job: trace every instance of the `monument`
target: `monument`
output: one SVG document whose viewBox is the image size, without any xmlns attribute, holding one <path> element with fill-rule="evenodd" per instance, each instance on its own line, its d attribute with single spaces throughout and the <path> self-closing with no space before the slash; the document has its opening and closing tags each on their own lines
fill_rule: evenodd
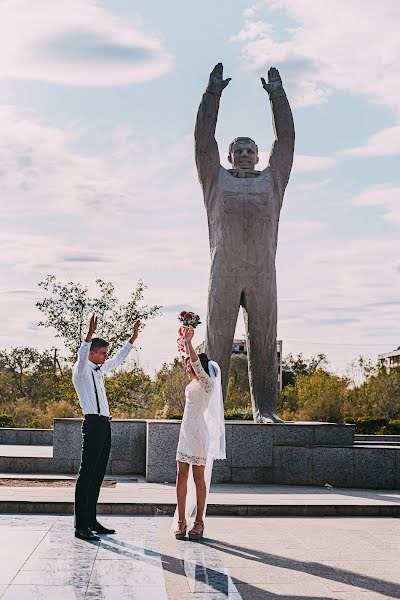
<svg viewBox="0 0 400 600">
<path fill-rule="evenodd" d="M 268 73 L 268 82 L 261 78 L 262 85 L 270 99 L 275 137 L 270 154 L 268 167 L 261 171 L 254 170 L 259 159 L 257 144 L 250 137 L 237 137 L 230 143 L 228 158 L 233 168 L 227 169 L 221 166 L 215 134 L 221 94 L 232 79 L 223 79 L 223 65 L 219 62 L 211 72 L 208 85 L 199 107 L 195 130 L 195 153 L 198 175 L 203 191 L 208 220 L 211 262 L 205 349 L 209 356 L 221 365 L 224 395 L 227 385 L 232 345 L 240 305 L 244 312 L 248 351 L 249 377 L 254 421 L 261 423 L 281 421 L 276 414 L 277 384 L 278 369 L 276 351 L 277 323 L 277 296 L 275 260 L 280 212 L 293 161 L 295 135 L 292 113 L 278 70 L 272 67 Z"/>
</svg>

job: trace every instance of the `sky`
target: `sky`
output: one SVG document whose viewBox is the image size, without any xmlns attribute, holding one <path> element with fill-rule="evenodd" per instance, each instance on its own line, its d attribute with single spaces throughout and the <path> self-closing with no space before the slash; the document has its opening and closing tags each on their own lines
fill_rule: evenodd
<svg viewBox="0 0 400 600">
<path fill-rule="evenodd" d="M 229 143 L 235 136 L 251 136 L 260 147 L 260 169 L 266 166 L 273 137 L 269 102 L 259 80 L 272 65 L 279 69 L 293 110 L 296 130 L 296 156 L 281 215 L 277 257 L 278 301 L 278 337 L 283 340 L 283 353 L 327 354 L 333 369 L 343 373 L 351 361 L 361 354 L 373 358 L 400 346 L 400 333 L 397 328 L 400 303 L 400 71 L 399 0 L 337 0 L 333 3 L 316 0 L 210 0 L 194 1 L 70 0 L 0 0 L 0 186 L 1 190 L 0 269 L 1 348 L 25 345 L 63 348 L 51 329 L 37 328 L 41 316 L 34 303 L 43 296 L 38 284 L 49 273 L 64 281 L 78 281 L 92 289 L 96 278 L 112 281 L 122 302 L 141 278 L 147 284 L 146 303 L 163 305 L 163 314 L 149 323 L 141 334 L 136 356 L 150 374 L 176 355 L 177 313 L 184 308 L 196 310 L 205 322 L 209 265 L 208 235 L 205 210 L 194 164 L 193 133 L 196 112 L 211 69 L 220 60 L 224 65 L 224 76 L 233 78 L 222 98 L 216 134 L 224 166 Z M 237 336 L 244 334 L 243 315 L 238 316 Z M 199 343 L 205 337 L 203 325 L 195 333 Z"/>
</svg>

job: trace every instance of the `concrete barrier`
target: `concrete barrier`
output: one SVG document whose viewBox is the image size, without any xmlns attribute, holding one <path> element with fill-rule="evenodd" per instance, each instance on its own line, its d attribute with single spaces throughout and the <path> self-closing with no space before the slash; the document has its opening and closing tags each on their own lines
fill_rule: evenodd
<svg viewBox="0 0 400 600">
<path fill-rule="evenodd" d="M 18 428 L 0 428 L 0 444 L 11 445 L 26 445 L 49 446 L 53 445 L 53 429 L 40 429 Z"/>
<path fill-rule="evenodd" d="M 146 420 L 122 420 L 116 419 L 111 421 L 112 443 L 107 472 L 117 474 L 125 474 L 130 473 L 145 474 L 146 470 Z M 82 441 L 82 419 L 54 419 L 54 442 L 53 455 L 56 460 L 73 461 L 74 472 L 78 470 L 81 455 Z"/>
<path fill-rule="evenodd" d="M 400 489 L 400 446 L 387 446 L 354 444 L 354 426 L 322 423 L 255 424 L 251 422 L 226 422 L 227 460 L 214 462 L 213 483 L 271 483 L 283 485 L 298 485 L 348 487 L 378 489 Z M 148 482 L 174 482 L 176 477 L 176 450 L 179 437 L 180 421 L 162 420 L 112 420 L 112 446 L 107 472 L 113 474 L 145 474 Z M 82 441 L 81 429 L 82 419 L 55 419 L 53 457 L 0 457 L 0 471 L 26 473 L 76 473 L 79 467 Z"/>
<path fill-rule="evenodd" d="M 312 450 L 319 448 L 329 451 L 342 446 L 354 447 L 354 426 L 323 423 L 307 423 L 261 424 L 234 421 L 225 423 L 227 459 L 223 461 L 215 461 L 212 480 L 216 483 L 231 482 L 242 483 L 283 483 L 287 480 L 300 481 L 306 485 L 311 485 L 318 473 L 318 462 L 316 462 L 316 475 L 312 472 Z M 176 474 L 175 454 L 179 436 L 180 421 L 147 420 L 147 480 L 151 482 L 174 481 Z"/>
</svg>

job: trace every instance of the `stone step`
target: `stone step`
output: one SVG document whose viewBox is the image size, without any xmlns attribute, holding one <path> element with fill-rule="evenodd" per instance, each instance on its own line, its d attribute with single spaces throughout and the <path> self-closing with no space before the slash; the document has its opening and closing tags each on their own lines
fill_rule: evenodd
<svg viewBox="0 0 400 600">
<path fill-rule="evenodd" d="M 303 503 L 291 504 L 250 504 L 246 505 L 240 504 L 209 503 L 207 507 L 207 515 L 212 516 L 267 516 L 276 517 L 281 516 L 336 517 L 400 517 L 400 504 L 307 504 Z M 117 503 L 98 503 L 97 508 L 98 514 L 129 515 L 172 516 L 175 510 L 176 503 L 135 502 L 119 502 Z M 74 514 L 74 505 L 72 501 L 38 501 L 0 500 L 0 513 L 47 514 Z"/>
<path fill-rule="evenodd" d="M 384 447 L 396 447 L 400 446 L 400 440 L 398 441 L 376 440 L 361 440 L 355 439 L 355 445 L 358 446 L 377 447 L 375 446 Z"/>
<path fill-rule="evenodd" d="M 0 428 L 0 444 L 11 445 L 21 445 L 44 446 L 53 446 L 53 429 L 42 429 L 20 428 Z"/>
<path fill-rule="evenodd" d="M 375 442 L 373 441 L 399 442 L 400 444 L 400 435 L 377 435 L 359 434 L 354 435 L 355 439 L 355 440 L 370 441 Z"/>
</svg>

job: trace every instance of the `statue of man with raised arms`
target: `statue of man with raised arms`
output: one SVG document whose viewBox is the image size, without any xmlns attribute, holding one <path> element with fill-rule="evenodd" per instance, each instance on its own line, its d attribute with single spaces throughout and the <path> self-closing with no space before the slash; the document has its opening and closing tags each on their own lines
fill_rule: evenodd
<svg viewBox="0 0 400 600">
<path fill-rule="evenodd" d="M 269 95 L 275 136 L 267 168 L 260 172 L 255 169 L 259 159 L 257 144 L 248 137 L 236 137 L 230 145 L 228 159 L 233 168 L 227 170 L 221 166 L 215 133 L 221 94 L 232 79 L 223 79 L 223 66 L 219 62 L 212 71 L 198 111 L 195 132 L 195 149 L 196 163 L 208 218 L 211 264 L 209 285 L 206 342 L 206 351 L 221 367 L 224 394 L 227 386 L 232 345 L 240 305 L 244 310 L 249 366 L 249 376 L 254 420 L 258 422 L 279 422 L 276 409 L 278 371 L 276 342 L 277 332 L 277 297 L 275 260 L 280 212 L 293 161 L 295 134 L 292 114 L 278 69 L 270 68 L 267 82 L 261 77 L 262 86 Z"/>
</svg>

